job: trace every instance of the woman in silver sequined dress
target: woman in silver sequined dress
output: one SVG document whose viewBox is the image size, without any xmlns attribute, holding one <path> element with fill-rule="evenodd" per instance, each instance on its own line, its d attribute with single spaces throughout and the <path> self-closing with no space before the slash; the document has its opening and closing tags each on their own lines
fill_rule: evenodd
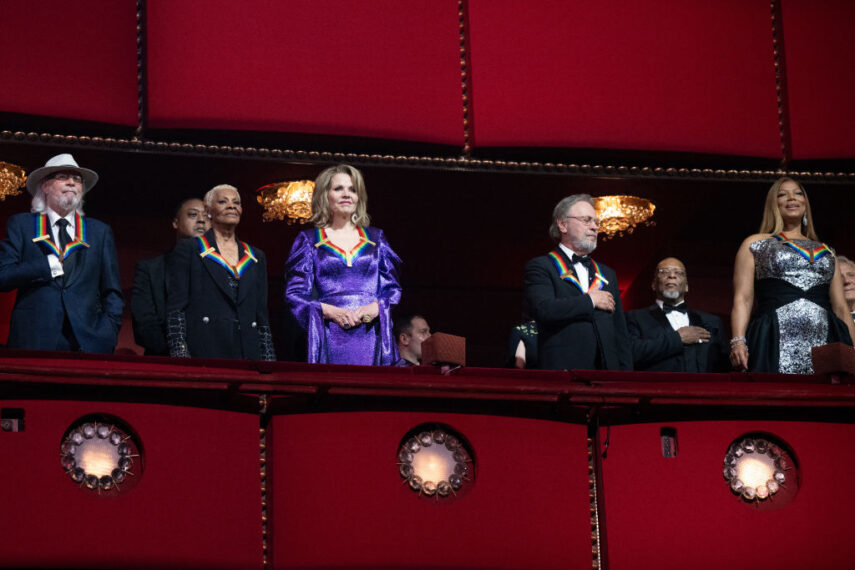
<svg viewBox="0 0 855 570">
<path fill-rule="evenodd" d="M 785 176 L 777 180 L 771 187 L 767 196 L 760 232 L 749 237 L 743 242 L 737 254 L 734 275 L 734 301 L 731 318 L 733 337 L 731 341 L 730 359 L 734 368 L 760 372 L 812 374 L 811 347 L 834 342 L 844 342 L 851 345 L 855 329 L 843 295 L 842 278 L 838 269 L 834 252 L 817 239 L 807 196 L 802 185 Z M 757 311 L 748 323 L 756 295 Z"/>
</svg>

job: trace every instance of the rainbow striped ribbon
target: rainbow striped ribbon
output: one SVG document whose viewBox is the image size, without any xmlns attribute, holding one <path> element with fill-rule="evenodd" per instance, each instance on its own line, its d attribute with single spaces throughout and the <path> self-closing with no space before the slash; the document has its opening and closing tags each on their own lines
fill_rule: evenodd
<svg viewBox="0 0 855 570">
<path fill-rule="evenodd" d="M 356 245 L 349 253 L 332 243 L 327 236 L 323 228 L 316 228 L 316 239 L 318 240 L 314 247 L 324 247 L 345 262 L 348 267 L 352 267 L 352 262 L 369 246 L 377 245 L 369 239 L 366 231 L 361 227 L 356 227 L 361 240 Z"/>
<path fill-rule="evenodd" d="M 51 235 L 48 228 L 48 218 L 46 214 L 39 214 L 35 219 L 35 231 L 36 237 L 31 240 L 35 243 L 42 243 L 54 254 L 62 261 L 74 250 L 81 247 L 90 247 L 86 241 L 86 231 L 84 219 L 78 212 L 75 212 L 75 239 L 66 245 L 65 249 L 61 251 L 55 242 L 51 239 Z"/>
<path fill-rule="evenodd" d="M 251 262 L 257 262 L 257 258 L 255 257 L 251 247 L 246 242 L 240 241 L 244 249 L 244 255 L 239 261 L 236 266 L 232 266 L 213 246 L 212 247 L 204 235 L 197 237 L 200 249 L 200 257 L 204 258 L 209 257 L 227 270 L 237 279 L 241 277 Z"/>
<path fill-rule="evenodd" d="M 788 238 L 782 232 L 779 234 L 774 236 L 776 239 L 784 244 L 789 246 L 812 264 L 823 257 L 832 253 L 829 247 L 823 243 L 818 247 L 811 250 L 800 246 Z"/>
<path fill-rule="evenodd" d="M 581 284 L 572 271 L 567 265 L 557 249 L 550 252 L 548 255 L 552 260 L 558 271 L 561 279 L 572 283 L 584 294 L 596 289 L 601 290 L 608 282 L 603 275 L 599 265 L 592 259 L 595 270 L 595 275 L 587 291 Z"/>
</svg>

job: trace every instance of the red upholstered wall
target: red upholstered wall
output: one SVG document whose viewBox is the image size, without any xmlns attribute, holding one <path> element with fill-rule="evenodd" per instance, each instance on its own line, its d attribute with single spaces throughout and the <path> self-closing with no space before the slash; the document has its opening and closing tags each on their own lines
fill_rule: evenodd
<svg viewBox="0 0 855 570">
<path fill-rule="evenodd" d="M 155 0 L 147 2 L 149 57 L 149 118 L 151 127 L 267 130 L 391 138 L 462 145 L 463 135 L 457 8 L 456 0 L 425 0 L 413 1 L 375 0 L 367 4 L 343 0 L 304 0 L 288 2 L 218 0 L 202 3 Z"/>
<path fill-rule="evenodd" d="M 785 45 L 792 153 L 793 159 L 855 157 L 855 107 L 852 103 L 855 92 L 855 46 L 852 41 L 851 29 L 853 4 L 844 0 L 813 2 L 809 0 L 782 0 L 782 9 Z"/>
<path fill-rule="evenodd" d="M 0 111 L 96 121 L 126 125 L 136 125 L 138 108 L 137 81 L 136 4 L 130 1 L 100 0 L 81 0 L 71 3 L 61 0 L 39 0 L 38 2 L 4 1 L 0 13 L 0 62 L 4 85 L 0 92 Z"/>
<path fill-rule="evenodd" d="M 850 568 L 855 554 L 855 545 L 851 538 L 851 521 L 855 500 L 848 491 L 855 462 L 855 451 L 850 443 L 855 435 L 855 426 L 801 422 L 726 421 L 664 424 L 676 428 L 680 456 L 664 459 L 660 449 L 660 423 L 611 427 L 609 452 L 603 463 L 610 568 L 615 570 L 641 568 L 707 569 L 734 568 Z M 763 431 L 776 435 L 791 446 L 801 467 L 801 487 L 793 502 L 780 510 L 766 511 L 750 507 L 730 492 L 721 472 L 726 449 L 735 438 L 752 431 Z"/>
<path fill-rule="evenodd" d="M 3 518 L 0 524 L 0 563 L 5 566 L 67 567 L 173 567 L 221 568 L 260 567 L 262 554 L 261 541 L 258 416 L 237 413 L 181 407 L 107 402 L 2 400 L 2 408 L 25 408 L 25 431 L 0 433 L 0 486 L 3 492 Z M 59 448 L 65 431 L 78 418 L 93 413 L 107 413 L 121 418 L 136 430 L 147 453 L 145 470 L 137 486 L 116 497 L 102 498 L 90 491 L 78 490 L 61 468 Z"/>
<path fill-rule="evenodd" d="M 579 1 L 537 3 L 535 7 L 512 0 L 472 0 L 470 4 L 472 77 L 476 145 L 582 147 L 670 150 L 760 156 L 779 156 L 775 82 L 768 3 L 733 0 L 715 2 L 625 1 L 602 3 Z"/>
<path fill-rule="evenodd" d="M 531 568 L 590 568 L 591 552 L 585 427 L 555 422 L 493 416 L 391 412 L 279 416 L 273 419 L 272 430 L 273 555 L 278 564 L 300 567 Z M 460 501 L 438 503 L 418 496 L 406 486 L 394 467 L 400 439 L 411 429 L 427 421 L 447 423 L 468 438 L 475 451 L 476 483 Z"/>
</svg>

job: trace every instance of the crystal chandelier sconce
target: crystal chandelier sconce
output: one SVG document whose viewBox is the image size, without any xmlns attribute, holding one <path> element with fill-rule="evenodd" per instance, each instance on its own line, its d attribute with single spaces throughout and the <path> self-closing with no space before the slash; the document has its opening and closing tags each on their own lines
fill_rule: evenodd
<svg viewBox="0 0 855 570">
<path fill-rule="evenodd" d="M 656 206 L 649 200 L 633 196 L 617 195 L 615 196 L 603 196 L 593 198 L 594 206 L 600 222 L 599 231 L 605 240 L 616 236 L 620 237 L 624 235 L 633 233 L 635 227 L 641 224 L 648 226 L 656 225 L 652 218 Z"/>
<path fill-rule="evenodd" d="M 24 170 L 19 166 L 5 162 L 0 162 L 0 201 L 4 200 L 8 196 L 15 196 L 21 194 L 27 178 Z"/>
<path fill-rule="evenodd" d="M 285 220 L 288 224 L 305 223 L 312 216 L 311 205 L 315 182 L 308 180 L 272 183 L 257 189 L 257 201 L 264 209 L 262 217 L 265 222 L 276 220 Z"/>
</svg>

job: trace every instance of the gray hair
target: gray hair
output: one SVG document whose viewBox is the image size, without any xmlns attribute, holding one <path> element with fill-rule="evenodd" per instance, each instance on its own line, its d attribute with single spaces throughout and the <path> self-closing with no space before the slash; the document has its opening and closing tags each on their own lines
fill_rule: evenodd
<svg viewBox="0 0 855 570">
<path fill-rule="evenodd" d="M 854 261 L 843 255 L 837 255 L 836 257 L 838 264 L 839 265 L 845 263 L 847 263 L 853 266 L 855 266 L 855 261 Z"/>
<path fill-rule="evenodd" d="M 586 202 L 593 207 L 594 205 L 592 197 L 588 194 L 575 194 L 563 198 L 555 207 L 553 211 L 553 219 L 549 229 L 549 234 L 555 241 L 561 241 L 561 233 L 557 225 L 557 221 L 567 216 L 571 208 L 577 203 L 582 202 Z"/>
<path fill-rule="evenodd" d="M 231 185 L 227 184 L 221 184 L 215 186 L 208 191 L 204 196 L 203 201 L 206 209 L 210 209 L 213 205 L 214 197 L 217 191 L 224 190 L 232 190 L 239 195 L 239 192 L 237 188 Z"/>
</svg>

